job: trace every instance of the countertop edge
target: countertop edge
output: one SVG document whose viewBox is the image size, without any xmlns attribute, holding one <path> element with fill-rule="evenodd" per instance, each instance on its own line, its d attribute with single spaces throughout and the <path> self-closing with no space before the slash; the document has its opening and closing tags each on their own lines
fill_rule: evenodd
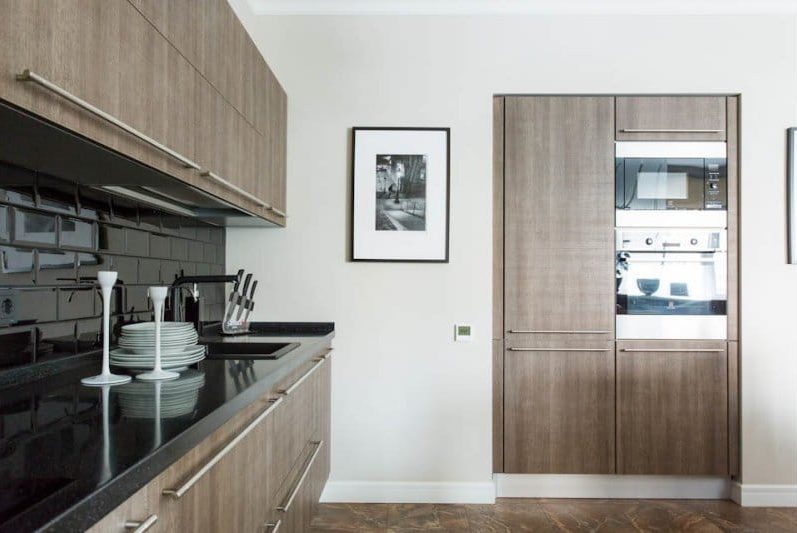
<svg viewBox="0 0 797 533">
<path fill-rule="evenodd" d="M 334 331 L 320 337 L 311 342 L 304 342 L 295 353 L 285 356 L 291 358 L 290 363 L 276 370 L 206 416 L 169 442 L 116 477 L 106 485 L 101 487 L 43 525 L 39 527 L 38 531 L 84 530 L 96 523 L 218 429 L 242 410 L 267 393 L 279 382 L 300 366 L 321 353 L 331 348 L 331 342 L 335 335 Z"/>
</svg>

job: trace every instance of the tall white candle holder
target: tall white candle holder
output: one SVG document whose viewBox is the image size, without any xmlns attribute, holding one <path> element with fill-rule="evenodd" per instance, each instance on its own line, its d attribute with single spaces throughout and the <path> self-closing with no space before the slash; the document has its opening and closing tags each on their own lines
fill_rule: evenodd
<svg viewBox="0 0 797 533">
<path fill-rule="evenodd" d="M 103 341 L 102 372 L 98 375 L 81 379 L 81 383 L 88 386 L 98 386 L 124 384 L 131 381 L 131 376 L 114 374 L 110 373 L 109 360 L 110 326 L 110 303 L 115 282 L 117 278 L 117 272 L 111 271 L 100 271 L 98 274 L 98 281 L 101 289 L 103 308 L 103 321 L 102 325 Z"/>
<path fill-rule="evenodd" d="M 161 366 L 161 327 L 164 303 L 168 293 L 168 287 L 158 286 L 149 287 L 149 296 L 153 304 L 154 317 L 155 321 L 155 358 L 154 367 L 152 371 L 140 374 L 136 376 L 138 380 L 149 381 L 167 380 L 179 378 L 179 373 L 170 371 L 163 370 Z"/>
</svg>

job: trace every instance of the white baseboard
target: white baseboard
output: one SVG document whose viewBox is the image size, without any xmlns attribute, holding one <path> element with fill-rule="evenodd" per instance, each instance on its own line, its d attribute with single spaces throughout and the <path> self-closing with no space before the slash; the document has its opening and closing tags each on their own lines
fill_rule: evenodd
<svg viewBox="0 0 797 533">
<path fill-rule="evenodd" d="M 495 474 L 496 497 L 561 498 L 599 498 L 702 499 L 728 499 L 731 495 L 731 483 L 727 478 L 709 477 L 642 476 L 616 475 L 556 475 L 534 474 Z"/>
<path fill-rule="evenodd" d="M 321 497 L 321 502 L 334 503 L 484 503 L 491 504 L 495 502 L 495 486 L 493 482 L 369 482 L 344 481 L 328 481 Z"/>
<path fill-rule="evenodd" d="M 759 485 L 734 483 L 732 489 L 732 499 L 737 503 L 746 507 L 797 507 L 797 485 Z"/>
</svg>

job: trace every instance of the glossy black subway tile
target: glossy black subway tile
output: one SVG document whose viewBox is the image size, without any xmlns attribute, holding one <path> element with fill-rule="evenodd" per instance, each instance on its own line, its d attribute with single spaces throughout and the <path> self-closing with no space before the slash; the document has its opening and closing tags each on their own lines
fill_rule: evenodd
<svg viewBox="0 0 797 533">
<path fill-rule="evenodd" d="M 110 256 L 111 270 L 116 271 L 118 282 L 127 285 L 138 283 L 138 259 L 134 257 L 122 256 Z"/>
<path fill-rule="evenodd" d="M 77 348 L 79 352 L 86 352 L 102 348 L 102 319 L 99 317 L 77 320 L 77 332 L 76 336 L 77 342 Z M 111 339 L 115 341 L 115 336 Z"/>
<path fill-rule="evenodd" d="M 155 259 L 143 258 L 139 260 L 139 283 L 155 285 L 159 284 L 161 280 L 160 275 L 160 261 Z"/>
<path fill-rule="evenodd" d="M 196 240 L 204 242 L 210 242 L 210 226 L 206 225 L 196 225 Z"/>
<path fill-rule="evenodd" d="M 35 186 L 36 176 L 34 172 L 15 166 L 0 162 L 0 200 L 14 204 L 28 206 L 35 206 Z"/>
<path fill-rule="evenodd" d="M 124 253 L 126 248 L 125 229 L 116 226 L 105 224 L 100 224 L 98 230 L 98 248 L 100 251 L 112 253 Z"/>
<path fill-rule="evenodd" d="M 127 228 L 129 229 L 125 229 L 126 240 L 125 251 L 128 255 L 133 255 L 141 257 L 146 257 L 150 256 L 149 249 L 149 235 L 147 232 Z"/>
<path fill-rule="evenodd" d="M 180 227 L 181 217 L 171 214 L 167 213 L 163 213 L 161 217 L 162 231 L 166 234 L 172 236 L 176 236 L 180 234 Z"/>
<path fill-rule="evenodd" d="M 199 242 L 194 241 L 189 244 L 188 250 L 188 260 L 194 262 L 202 262 L 204 259 L 204 248 L 203 244 Z"/>
<path fill-rule="evenodd" d="M 0 286 L 34 285 L 35 281 L 35 258 L 33 250 L 13 247 L 9 246 L 2 246 L 0 249 Z"/>
<path fill-rule="evenodd" d="M 108 271 L 113 269 L 110 263 L 110 258 L 101 254 L 87 253 L 77 253 L 78 273 L 78 278 L 83 282 L 96 279 L 98 271 Z"/>
<path fill-rule="evenodd" d="M 79 215 L 82 217 L 95 219 L 105 223 L 111 221 L 111 201 L 108 195 L 98 190 L 87 187 L 79 187 L 78 191 L 79 209 Z"/>
<path fill-rule="evenodd" d="M 206 243 L 203 247 L 203 261 L 206 263 L 216 263 L 216 246 L 212 244 Z"/>
<path fill-rule="evenodd" d="M 70 215 L 77 215 L 77 189 L 76 184 L 39 174 L 37 178 L 37 186 L 39 201 L 38 206 L 45 210 Z"/>
<path fill-rule="evenodd" d="M 92 317 L 99 314 L 95 312 L 95 299 L 96 289 L 93 287 L 80 288 L 82 287 L 72 287 L 74 288 L 58 289 L 58 320 L 70 320 L 74 319 Z"/>
<path fill-rule="evenodd" d="M 158 232 L 161 231 L 161 216 L 160 212 L 151 208 L 144 206 L 139 206 L 140 227 L 145 230 Z"/>
<path fill-rule="evenodd" d="M 168 259 L 171 254 L 171 240 L 169 237 L 162 235 L 150 234 L 150 248 L 149 257 L 155 258 Z"/>
<path fill-rule="evenodd" d="M 189 247 L 192 243 L 192 241 L 180 238 L 171 238 L 171 252 L 170 257 L 175 260 L 184 261 L 188 259 L 188 251 Z"/>
<path fill-rule="evenodd" d="M 76 257 L 74 252 L 65 252 L 45 250 L 38 250 L 36 255 L 38 265 L 36 277 L 36 281 L 38 285 L 74 285 L 77 281 Z"/>
<path fill-rule="evenodd" d="M 170 285 L 180 274 L 180 263 L 176 261 L 165 260 L 160 262 L 160 281 L 165 285 Z"/>
<path fill-rule="evenodd" d="M 196 275 L 196 264 L 188 261 L 180 261 L 180 269 L 181 275 L 187 276 Z"/>
<path fill-rule="evenodd" d="M 126 296 L 124 313 L 133 313 L 146 312 L 151 310 L 151 303 L 147 296 L 148 286 L 138 285 L 140 286 L 135 286 L 125 287 Z"/>
<path fill-rule="evenodd" d="M 94 222 L 90 222 L 75 218 L 65 217 L 60 217 L 60 246 L 90 250 L 95 250 L 96 248 L 98 225 Z"/>
<path fill-rule="evenodd" d="M 74 321 L 65 321 L 39 325 L 35 328 L 36 334 L 36 353 L 35 358 L 37 362 L 55 359 L 77 353 L 76 325 Z"/>
<path fill-rule="evenodd" d="M 196 239 L 196 231 L 197 221 L 187 218 L 182 218 L 180 221 L 180 226 L 179 231 L 181 236 L 188 239 Z"/>
<path fill-rule="evenodd" d="M 10 291 L 5 297 L 6 301 L 1 298 L 3 306 L 11 309 L 9 314 L 11 321 L 9 325 L 14 326 L 29 325 L 41 322 L 50 322 L 58 320 L 57 313 L 58 306 L 57 289 L 53 288 L 35 289 L 21 288 Z"/>
<path fill-rule="evenodd" d="M 15 208 L 13 210 L 13 235 L 12 240 L 16 243 L 31 244 L 36 245 L 41 244 L 55 247 L 57 243 L 57 220 L 56 216 L 39 212 Z"/>
<path fill-rule="evenodd" d="M 0 242 L 9 242 L 11 237 L 10 222 L 10 208 L 4 205 L 0 205 Z"/>
</svg>

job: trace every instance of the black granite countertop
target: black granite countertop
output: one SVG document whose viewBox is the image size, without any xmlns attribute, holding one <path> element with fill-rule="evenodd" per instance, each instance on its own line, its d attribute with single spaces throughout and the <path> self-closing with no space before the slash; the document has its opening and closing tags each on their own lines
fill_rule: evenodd
<svg viewBox="0 0 797 533">
<path fill-rule="evenodd" d="M 294 370 L 326 348 L 334 335 L 334 324 L 261 324 L 257 337 L 218 337 L 205 334 L 202 341 L 269 342 L 299 342 L 300 346 L 277 360 L 205 360 L 183 373 L 179 379 L 158 384 L 137 381 L 104 389 L 81 386 L 80 378 L 98 373 L 99 365 L 97 358 L 89 358 L 85 364 L 34 382 L 0 390 L 0 531 L 82 531 L 108 513 L 240 411 L 267 392 Z M 160 417 L 156 417 L 155 398 L 160 388 Z"/>
</svg>

